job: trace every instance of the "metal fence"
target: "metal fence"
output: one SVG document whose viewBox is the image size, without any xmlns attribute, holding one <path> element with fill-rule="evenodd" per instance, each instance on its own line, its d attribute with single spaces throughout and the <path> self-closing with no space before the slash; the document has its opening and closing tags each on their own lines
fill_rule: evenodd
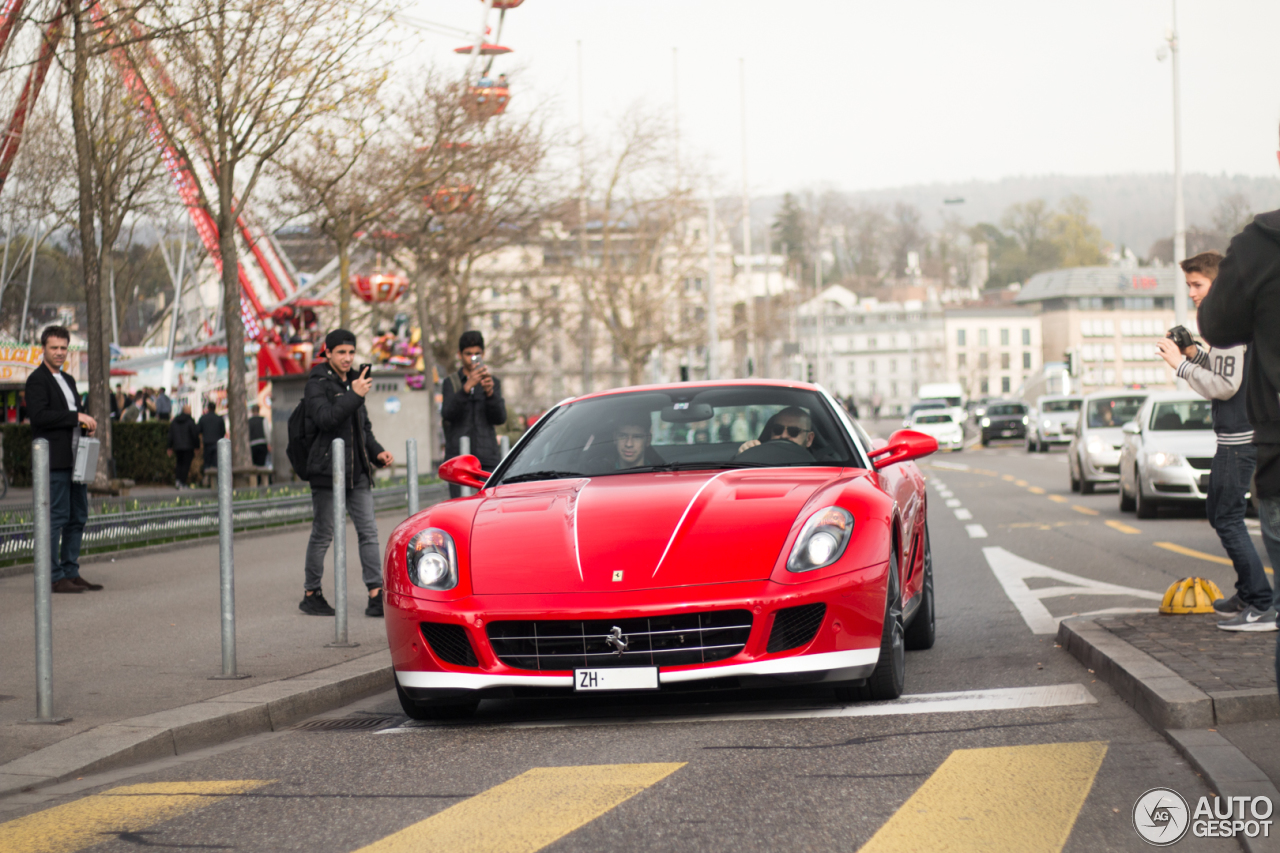
<svg viewBox="0 0 1280 853">
<path fill-rule="evenodd" d="M 129 504 L 118 500 L 94 506 L 85 527 L 81 552 L 107 551 L 196 537 L 217 535 L 218 530 L 218 505 L 216 500 L 164 505 L 125 510 Z M 270 527 L 309 521 L 312 516 L 312 503 L 309 489 L 295 487 L 238 490 L 233 505 L 233 523 L 236 531 Z M 28 562 L 33 558 L 33 522 L 29 504 L 25 510 L 5 513 L 0 529 L 0 565 Z M 375 508 L 380 512 L 407 506 L 407 481 L 398 477 L 373 489 Z M 422 504 L 429 505 L 448 497 L 444 484 L 433 482 L 421 488 Z"/>
</svg>

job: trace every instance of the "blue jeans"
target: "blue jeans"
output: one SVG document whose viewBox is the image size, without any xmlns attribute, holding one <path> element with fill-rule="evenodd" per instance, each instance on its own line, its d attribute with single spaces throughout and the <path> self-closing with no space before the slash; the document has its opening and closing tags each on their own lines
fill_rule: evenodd
<svg viewBox="0 0 1280 853">
<path fill-rule="evenodd" d="M 87 485 L 72 482 L 72 469 L 50 471 L 50 513 L 52 582 L 79 577 L 79 567 L 78 560 L 83 532 L 88 513 Z"/>
<path fill-rule="evenodd" d="M 1247 503 L 1245 498 L 1257 464 L 1257 449 L 1252 445 L 1219 445 L 1212 460 L 1206 507 L 1208 520 L 1217 533 L 1227 554 L 1231 559 L 1237 575 L 1236 592 L 1245 604 L 1264 610 L 1271 605 L 1272 591 L 1259 556 L 1244 522 Z"/>
</svg>

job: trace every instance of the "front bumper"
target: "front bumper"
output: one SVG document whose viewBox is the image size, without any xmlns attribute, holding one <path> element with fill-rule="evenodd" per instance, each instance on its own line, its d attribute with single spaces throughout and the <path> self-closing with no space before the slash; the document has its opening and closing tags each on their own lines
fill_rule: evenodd
<svg viewBox="0 0 1280 853">
<path fill-rule="evenodd" d="M 515 620 L 623 620 L 726 609 L 744 609 L 752 612 L 752 628 L 740 653 L 713 663 L 658 667 L 660 689 L 679 689 L 858 681 L 869 677 L 877 662 L 883 621 L 885 566 L 796 585 L 759 581 L 618 593 L 559 595 L 471 596 L 445 604 L 387 592 L 385 614 L 393 664 L 399 686 L 415 701 L 464 696 L 487 698 L 528 695 L 562 695 L 573 690 L 573 671 L 538 671 L 509 667 L 496 653 L 485 628 L 492 622 Z M 767 651 L 777 611 L 821 602 L 826 609 L 810 640 L 786 651 Z M 441 659 L 422 631 L 422 622 L 460 626 L 474 652 L 475 666 L 460 666 Z"/>
<path fill-rule="evenodd" d="M 1103 482 L 1118 482 L 1121 450 L 1109 448 L 1094 452 L 1086 451 L 1083 455 L 1084 478 L 1094 483 Z"/>
<path fill-rule="evenodd" d="M 1026 438 L 1027 426 L 1019 422 L 1007 423 L 993 423 L 990 427 L 982 427 L 982 439 L 987 440 L 1016 439 Z"/>
<path fill-rule="evenodd" d="M 1187 464 L 1164 467 L 1152 467 L 1147 470 L 1148 483 L 1151 487 L 1148 496 L 1161 502 L 1192 501 L 1203 501 L 1207 499 L 1209 471 L 1196 469 Z"/>
</svg>

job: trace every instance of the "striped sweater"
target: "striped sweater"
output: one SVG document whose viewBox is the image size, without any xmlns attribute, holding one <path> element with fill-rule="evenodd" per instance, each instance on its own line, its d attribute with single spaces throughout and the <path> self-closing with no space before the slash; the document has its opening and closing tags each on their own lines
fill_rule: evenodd
<svg viewBox="0 0 1280 853">
<path fill-rule="evenodd" d="M 1177 376 L 1185 380 L 1195 392 L 1212 401 L 1212 412 L 1215 431 L 1219 445 L 1247 445 L 1253 442 L 1253 430 L 1248 420 L 1244 387 L 1245 362 L 1247 351 L 1246 344 L 1225 348 L 1212 347 L 1206 352 L 1198 348 L 1195 357 L 1184 360 L 1177 370 Z"/>
</svg>

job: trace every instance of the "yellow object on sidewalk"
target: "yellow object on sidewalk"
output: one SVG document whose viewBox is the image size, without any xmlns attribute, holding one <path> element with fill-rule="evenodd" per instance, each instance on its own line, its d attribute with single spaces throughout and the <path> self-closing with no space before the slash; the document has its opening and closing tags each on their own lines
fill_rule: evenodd
<svg viewBox="0 0 1280 853">
<path fill-rule="evenodd" d="M 1221 591 L 1212 580 L 1196 577 L 1187 577 L 1174 582 L 1165 593 L 1158 612 L 1166 614 L 1213 613 L 1212 601 L 1224 597 Z"/>
</svg>

